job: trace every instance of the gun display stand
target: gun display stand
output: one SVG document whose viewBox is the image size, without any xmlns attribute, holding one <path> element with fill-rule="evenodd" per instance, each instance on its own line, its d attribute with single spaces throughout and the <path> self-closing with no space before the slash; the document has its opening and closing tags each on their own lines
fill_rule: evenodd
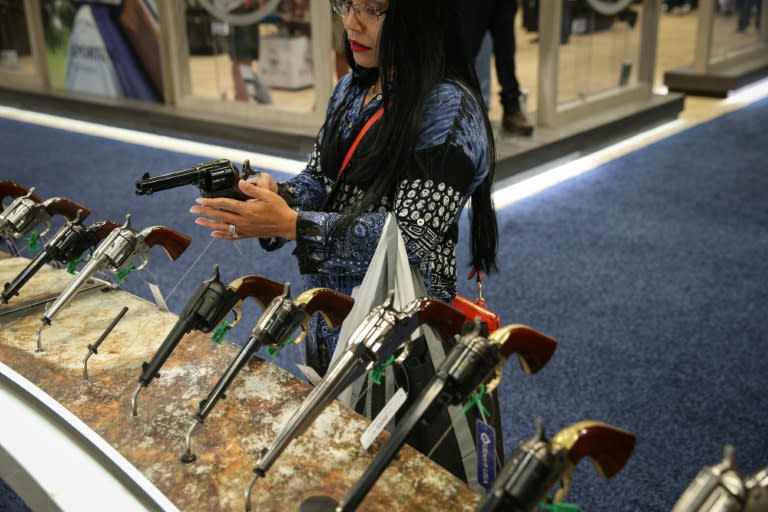
<svg viewBox="0 0 768 512">
<path fill-rule="evenodd" d="M 0 474 L 34 510 L 94 510 L 131 501 L 137 510 L 245 510 L 243 494 L 262 449 L 266 449 L 309 392 L 311 387 L 269 361 L 252 357 L 216 409 L 195 434 L 196 463 L 183 465 L 184 438 L 193 412 L 239 349 L 231 344 L 216 345 L 198 331 L 187 335 L 169 358 L 159 377 L 144 391 L 137 418 L 131 415 L 130 400 L 143 361 L 148 360 L 176 321 L 176 316 L 124 291 L 113 290 L 106 294 L 96 291 L 78 295 L 43 332 L 43 352 L 35 352 L 35 338 L 40 325 L 41 309 L 33 308 L 14 313 L 12 322 L 0 323 L 0 410 L 14 411 L 0 422 Z M 251 495 L 252 510 L 298 510 L 304 501 L 314 496 L 328 496 L 340 501 L 372 461 L 381 440 L 365 453 L 358 440 L 370 422 L 335 401 L 302 436 L 294 440 L 265 478 L 259 480 Z M 480 498 L 462 482 L 406 445 L 363 503 L 359 510 L 473 510 Z M 126 305 L 129 310 L 88 363 L 89 381 L 83 380 L 82 363 L 88 344 L 97 340 L 116 315 Z M 0 259 L 0 283 L 8 281 L 28 262 L 22 258 Z M 73 276 L 52 268 L 34 279 L 65 286 Z M 48 423 L 48 434 L 34 427 Z M 78 462 L 74 455 L 90 460 Z"/>
</svg>

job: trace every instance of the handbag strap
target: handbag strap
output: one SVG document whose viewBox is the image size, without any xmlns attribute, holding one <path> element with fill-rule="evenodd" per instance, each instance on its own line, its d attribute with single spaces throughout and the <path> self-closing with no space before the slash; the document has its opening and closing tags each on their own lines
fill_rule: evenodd
<svg viewBox="0 0 768 512">
<path fill-rule="evenodd" d="M 383 105 L 370 117 L 358 133 L 355 139 L 346 154 L 337 175 L 337 182 L 341 175 L 348 165 L 361 140 L 368 131 L 382 116 L 384 112 Z"/>
</svg>

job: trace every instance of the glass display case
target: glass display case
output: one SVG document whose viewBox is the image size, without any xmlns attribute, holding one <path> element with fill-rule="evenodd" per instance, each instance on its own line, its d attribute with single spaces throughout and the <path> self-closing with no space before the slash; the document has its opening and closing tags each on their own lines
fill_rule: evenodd
<svg viewBox="0 0 768 512">
<path fill-rule="evenodd" d="M 648 101 L 652 98 L 659 10 L 659 2 L 647 0 L 641 3 L 626 0 L 613 2 L 566 0 L 562 2 L 540 2 L 540 39 L 537 123 L 546 126 L 555 126 L 585 118 L 638 101 Z"/>
<path fill-rule="evenodd" d="M 747 84 L 768 72 L 768 32 L 758 29 L 768 23 L 768 0 L 699 0 L 696 41 L 692 63 L 666 72 L 664 78 L 665 83 L 671 91 L 720 97 L 726 97 L 729 91 Z"/>
</svg>

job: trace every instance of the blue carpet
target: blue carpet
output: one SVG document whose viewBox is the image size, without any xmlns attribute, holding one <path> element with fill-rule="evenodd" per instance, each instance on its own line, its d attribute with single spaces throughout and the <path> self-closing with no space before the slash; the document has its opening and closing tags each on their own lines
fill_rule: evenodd
<svg viewBox="0 0 768 512">
<path fill-rule="evenodd" d="M 519 440 L 532 436 L 534 419 L 543 418 L 549 436 L 576 421 L 594 419 L 628 429 L 638 436 L 637 448 L 625 469 L 610 481 L 599 478 L 586 461 L 577 467 L 568 501 L 579 504 L 584 512 L 668 511 L 702 466 L 720 462 L 723 444 L 735 444 L 738 467 L 749 474 L 768 464 L 768 358 L 766 352 L 768 305 L 768 178 L 766 162 L 768 101 L 762 101 L 625 156 L 499 212 L 501 235 L 501 272 L 486 282 L 486 298 L 507 323 L 524 323 L 553 336 L 561 342 L 550 364 L 536 376 L 525 376 L 509 361 L 500 390 L 507 454 Z M 93 208 L 90 220 L 120 220 L 130 211 L 137 229 L 161 223 L 192 236 L 193 243 L 177 262 L 169 262 L 158 248 L 152 251 L 149 271 L 129 278 L 123 288 L 149 299 L 145 280 L 157 280 L 166 294 L 188 273 L 167 303 L 177 313 L 198 283 L 209 276 L 213 263 L 219 262 L 225 282 L 251 272 L 294 284 L 295 293 L 303 288 L 288 247 L 275 255 L 263 253 L 252 240 L 236 244 L 217 242 L 201 256 L 210 239 L 206 230 L 196 227 L 186 211 L 198 193 L 192 186 L 138 198 L 133 192 L 135 180 L 148 170 L 153 175 L 187 167 L 204 159 L 0 119 L 1 178 L 34 187 L 42 197 L 64 196 Z M 230 339 L 243 342 L 257 313 L 253 305 Z M 290 370 L 301 357 L 300 348 L 291 348 L 276 361 Z M 459 288 L 471 295 L 472 285 L 462 280 Z M 466 266 L 466 245 L 461 245 L 461 258 Z"/>
</svg>

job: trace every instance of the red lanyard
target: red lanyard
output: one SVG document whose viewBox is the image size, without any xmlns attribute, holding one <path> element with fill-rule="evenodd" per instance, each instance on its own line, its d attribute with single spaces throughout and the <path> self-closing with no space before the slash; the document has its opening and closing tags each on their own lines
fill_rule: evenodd
<svg viewBox="0 0 768 512">
<path fill-rule="evenodd" d="M 345 156 L 337 175 L 337 181 L 347 166 L 363 137 L 370 128 L 375 123 L 380 119 L 384 112 L 383 105 L 372 115 L 360 130 Z"/>
</svg>

